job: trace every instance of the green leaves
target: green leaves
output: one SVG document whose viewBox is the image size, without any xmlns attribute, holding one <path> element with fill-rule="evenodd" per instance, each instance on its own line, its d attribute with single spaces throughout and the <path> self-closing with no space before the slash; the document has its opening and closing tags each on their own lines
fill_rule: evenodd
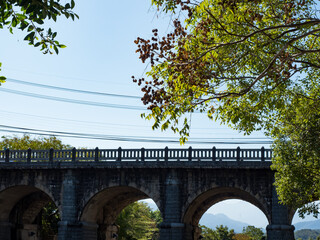
<svg viewBox="0 0 320 240">
<path fill-rule="evenodd" d="M 15 137 L 17 136 L 10 137 L 2 136 L 1 138 L 0 145 L 0 149 L 3 149 L 2 150 L 7 148 L 12 149 L 16 149 L 27 150 L 28 148 L 35 149 L 48 149 L 52 148 L 57 149 L 71 149 L 70 145 L 63 144 L 62 141 L 53 136 L 54 137 L 47 137 L 32 138 L 28 135 L 24 135 L 23 137 Z"/>
<path fill-rule="evenodd" d="M 0 76 L 0 86 L 2 82 L 3 83 L 4 83 L 6 79 L 6 77 L 2 76 Z M 1 68 L 2 64 L 0 61 L 0 70 L 1 72 Z"/>
<path fill-rule="evenodd" d="M 203 239 L 214 240 L 233 240 L 235 235 L 234 231 L 233 229 L 229 230 L 227 226 L 219 225 L 221 226 L 217 226 L 215 230 L 209 228 L 204 226 L 201 226 L 201 235 L 205 238 Z"/>
<path fill-rule="evenodd" d="M 174 11 L 180 9 L 189 13 L 183 24 L 180 20 L 173 20 L 174 28 L 173 32 L 164 37 L 159 37 L 157 30 L 153 30 L 153 37 L 149 40 L 138 38 L 136 42 L 142 63 L 150 59 L 151 69 L 147 74 L 148 79 L 133 79 L 139 84 L 144 95 L 142 99 L 144 103 L 152 112 L 147 117 L 155 121 L 155 126 L 162 125 L 161 129 L 176 128 L 186 128 L 185 124 L 178 124 L 187 115 L 196 111 L 207 112 L 210 119 L 217 119 L 237 129 L 249 134 L 253 131 L 263 129 L 267 130 L 273 127 L 274 122 L 270 113 L 279 112 L 290 100 L 291 91 L 294 84 L 308 86 L 301 80 L 314 73 L 311 69 L 319 72 L 320 66 L 317 55 L 320 51 L 320 38 L 314 36 L 315 32 L 319 34 L 320 21 L 313 10 L 316 6 L 312 0 L 307 2 L 278 0 L 273 2 L 267 1 L 234 1 L 229 4 L 220 0 L 189 1 L 183 2 L 176 0 L 156 0 L 152 2 L 162 11 Z M 187 131 L 180 131 L 182 140 L 186 135 Z"/>
<path fill-rule="evenodd" d="M 0 28 L 7 27 L 10 33 L 13 33 L 13 29 L 17 28 L 23 31 L 27 31 L 28 32 L 24 39 L 26 41 L 31 45 L 37 47 L 41 46 L 40 50 L 45 54 L 54 52 L 58 54 L 59 48 L 63 48 L 66 46 L 55 40 L 57 33 L 52 31 L 51 28 L 46 30 L 40 27 L 42 25 L 47 21 L 51 19 L 56 21 L 58 16 L 64 15 L 67 18 L 71 17 L 73 20 L 80 17 L 71 10 L 76 6 L 74 0 L 64 5 L 60 4 L 60 0 L 46 1 L 33 1 L 29 0 L 25 1 L 2 1 L 0 4 Z"/>
<path fill-rule="evenodd" d="M 136 202 L 129 205 L 124 209 L 121 212 L 116 221 L 116 224 L 119 226 L 118 237 L 119 240 L 130 239 L 134 240 L 135 239 L 157 239 L 155 238 L 158 234 L 158 230 L 157 226 L 162 220 L 161 216 L 159 211 L 153 211 L 148 207 L 146 203 Z"/>
<path fill-rule="evenodd" d="M 320 168 L 320 107 L 319 100 L 305 97 L 298 95 L 297 96 L 278 118 L 278 123 L 279 128 L 272 131 L 272 135 L 275 139 L 274 146 L 274 156 L 272 168 L 277 171 L 275 175 L 276 181 L 276 185 L 278 193 L 282 202 L 291 206 L 295 209 L 299 208 L 300 215 L 312 213 L 315 215 L 319 215 L 319 206 L 310 203 L 320 199 L 320 184 Z M 310 204 L 305 206 L 308 202 Z"/>
</svg>

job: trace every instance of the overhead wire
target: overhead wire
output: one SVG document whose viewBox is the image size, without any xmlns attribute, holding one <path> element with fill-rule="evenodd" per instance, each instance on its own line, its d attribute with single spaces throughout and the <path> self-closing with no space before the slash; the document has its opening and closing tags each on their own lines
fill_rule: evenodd
<svg viewBox="0 0 320 240">
<path fill-rule="evenodd" d="M 71 99 L 69 98 L 57 97 L 46 95 L 32 93 L 21 91 L 9 89 L 1 87 L 0 91 L 14 94 L 27 96 L 30 97 L 38 98 L 55 101 L 72 103 L 86 105 L 101 107 L 112 108 L 124 109 L 131 110 L 146 110 L 146 108 L 135 106 L 127 105 L 115 104 L 98 102 L 79 100 Z"/>
<path fill-rule="evenodd" d="M 104 96 L 113 97 L 127 98 L 134 99 L 141 99 L 141 97 L 137 96 L 128 95 L 116 94 L 103 92 L 91 91 L 77 89 L 61 87 L 57 86 L 41 84 L 37 83 L 20 80 L 17 79 L 7 78 L 6 81 L 26 85 L 34 86 L 44 88 L 57 90 L 71 92 L 87 94 Z"/>
<path fill-rule="evenodd" d="M 31 117 L 41 118 L 45 119 L 54 120 L 59 120 L 66 121 L 74 123 L 79 123 L 90 124 L 91 127 L 94 123 L 100 126 L 109 126 L 109 125 L 113 126 L 117 126 L 121 127 L 121 129 L 124 127 L 128 127 L 131 129 L 130 127 L 135 128 L 142 128 L 149 129 L 152 127 L 150 126 L 135 125 L 125 124 L 119 124 L 102 122 L 88 121 L 84 121 L 68 119 L 52 117 L 48 117 L 30 114 L 20 113 L 9 111 L 7 111 L 0 109 L 0 111 L 5 113 L 14 114 Z M 257 140 L 264 140 L 269 139 L 270 141 L 270 138 L 262 137 L 250 137 L 252 136 L 244 138 L 242 137 L 236 138 L 232 137 L 230 138 L 226 137 L 220 138 L 213 138 L 216 139 L 238 139 Z M 194 128 L 192 129 L 209 130 L 216 130 L 214 131 L 220 130 L 224 131 L 227 129 L 228 131 L 228 128 Z M 202 140 L 205 137 L 201 137 Z M 197 138 L 192 138 L 195 139 Z"/>
<path fill-rule="evenodd" d="M 11 130 L 1 128 L 0 130 L 10 132 L 22 133 L 35 134 L 46 135 L 50 135 L 54 134 L 63 137 L 70 137 L 85 138 L 105 140 L 129 141 L 150 142 L 171 142 L 178 143 L 179 141 L 166 138 L 166 139 L 142 137 L 135 138 L 128 136 L 123 136 L 96 134 L 87 134 L 67 132 L 51 131 L 35 129 L 23 128 L 15 127 L 4 125 L 0 125 L 2 127 L 7 128 L 11 128 Z M 15 90 L 4 88 L 0 88 L 0 91 L 26 96 L 51 100 L 71 103 L 88 105 L 101 107 L 116 108 L 135 110 L 146 110 L 145 108 L 136 106 L 106 103 L 90 101 L 86 101 L 67 98 L 51 96 Z M 41 84 L 9 78 L 7 80 L 15 83 L 50 89 L 72 92 L 79 93 L 113 97 L 129 98 L 134 99 L 139 99 L 140 97 L 136 96 L 116 94 L 110 93 L 90 91 L 68 88 L 61 87 L 50 85 Z M 203 139 L 210 139 L 206 141 L 201 141 L 189 140 L 188 143 L 213 144 L 224 144 L 228 143 L 233 144 L 256 144 L 252 142 L 238 142 L 234 143 L 226 142 L 218 142 L 215 140 L 227 140 L 228 138 L 200 138 Z M 265 138 L 250 138 L 250 140 L 263 140 L 256 143 L 263 144 L 270 144 L 272 141 L 266 141 Z M 62 120 L 67 121 L 88 123 L 92 124 L 93 122 L 85 121 L 77 121 L 68 119 L 50 118 L 51 119 Z M 28 114 L 21 114 L 25 115 L 44 118 L 46 117 L 34 115 Z M 243 140 L 243 138 L 230 138 L 228 139 L 237 140 L 235 139 Z M 119 124 L 108 124 L 111 125 L 117 125 L 122 126 Z M 96 122 L 94 123 L 99 124 L 105 124 Z M 135 125 L 131 126 L 139 127 Z"/>
<path fill-rule="evenodd" d="M 0 125 L 0 131 L 8 132 L 12 132 L 26 134 L 34 134 L 50 136 L 51 135 L 62 137 L 87 138 L 86 139 L 110 140 L 120 141 L 135 142 L 148 142 L 169 143 L 179 143 L 179 141 L 172 138 L 150 137 L 138 137 L 115 135 L 96 134 L 92 134 L 69 132 L 59 131 L 43 130 L 31 128 L 17 127 L 16 126 Z M 271 144 L 273 141 L 256 141 L 258 140 L 252 141 L 234 141 L 236 138 L 232 138 L 233 141 L 218 141 L 216 140 L 226 140 L 226 138 L 221 138 L 209 139 L 209 137 L 206 141 L 202 140 L 194 140 L 190 139 L 187 143 L 202 144 Z M 240 140 L 242 138 L 238 138 Z"/>
<path fill-rule="evenodd" d="M 124 126 L 128 127 L 147 128 L 151 128 L 151 126 L 149 124 L 148 126 L 144 125 L 124 124 L 114 123 L 105 122 L 89 121 L 78 120 L 70 119 L 45 116 L 36 115 L 32 114 L 21 113 L 3 110 L 4 109 L 0 109 L 0 112 L 5 113 L 14 114 L 29 117 L 44 119 L 58 121 L 64 121 L 73 123 L 88 124 L 92 125 L 96 125 L 103 126 L 101 125 L 110 126 L 118 126 L 122 127 Z"/>
<path fill-rule="evenodd" d="M 99 125 L 103 125 L 110 126 L 108 125 L 115 126 L 119 126 L 124 127 L 122 126 L 130 127 L 147 128 L 151 128 L 151 125 L 141 125 L 127 124 L 111 123 L 107 122 L 87 121 L 70 119 L 45 116 L 36 115 L 17 112 L 8 111 L 1 109 L 0 110 L 3 113 L 15 114 L 23 116 L 38 118 L 47 119 L 51 120 L 64 121 L 76 123 L 90 124 L 90 125 L 94 124 Z M 221 130 L 223 131 L 228 130 L 231 128 L 223 127 L 212 127 L 208 128 L 200 127 L 194 127 L 191 129 L 196 130 L 207 130 L 205 131 L 212 130 Z"/>
</svg>

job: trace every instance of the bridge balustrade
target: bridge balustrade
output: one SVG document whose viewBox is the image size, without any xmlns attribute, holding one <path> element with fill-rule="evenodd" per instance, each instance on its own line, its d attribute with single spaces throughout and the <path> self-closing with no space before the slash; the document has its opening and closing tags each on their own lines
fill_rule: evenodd
<svg viewBox="0 0 320 240">
<path fill-rule="evenodd" d="M 54 149 L 44 150 L 34 150 L 30 149 L 26 150 L 12 150 L 8 149 L 0 151 L 0 163 L 21 162 L 66 162 L 70 161 L 77 162 L 108 162 L 117 161 L 121 162 L 136 161 L 192 161 L 256 161 L 271 161 L 272 157 L 272 150 L 263 148 L 259 149 L 243 149 L 239 148 L 233 149 L 217 149 L 214 147 L 210 149 L 194 149 L 190 147 L 187 149 L 170 149 L 167 147 L 163 149 L 124 149 L 120 148 L 116 149 L 78 149 L 58 150 Z"/>
</svg>

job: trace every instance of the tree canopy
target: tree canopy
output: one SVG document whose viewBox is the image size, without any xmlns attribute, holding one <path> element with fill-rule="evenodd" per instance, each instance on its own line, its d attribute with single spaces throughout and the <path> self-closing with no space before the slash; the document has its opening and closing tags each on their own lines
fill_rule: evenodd
<svg viewBox="0 0 320 240">
<path fill-rule="evenodd" d="M 66 45 L 61 44 L 56 40 L 57 32 L 55 32 L 50 28 L 44 28 L 45 23 L 51 20 L 56 21 L 58 17 L 62 16 L 62 15 L 73 20 L 79 16 L 72 11 L 75 6 L 74 0 L 66 1 L 62 4 L 60 0 L 43 1 L 41 0 L 13 0 L 11 1 L 5 0 L 0 2 L 0 29 L 7 28 L 11 34 L 16 28 L 26 32 L 25 40 L 31 45 L 35 47 L 40 47 L 40 50 L 45 54 L 54 52 L 58 54 L 60 48 L 64 48 Z M 5 76 L 0 76 L 0 83 L 5 81 Z M 0 64 L 0 71 L 1 69 L 1 62 Z"/>
<path fill-rule="evenodd" d="M 170 129 L 180 134 L 180 140 L 183 144 L 189 137 L 190 120 L 193 113 L 200 112 L 206 113 L 210 119 L 214 119 L 246 134 L 259 130 L 274 138 L 274 162 L 273 169 L 277 170 L 276 179 L 278 193 L 282 202 L 299 208 L 305 203 L 320 198 L 319 136 L 320 66 L 320 31 L 319 2 L 312 0 L 257 0 L 205 0 L 199 1 L 185 0 L 153 0 L 153 4 L 161 11 L 178 16 L 173 22 L 173 31 L 165 36 L 160 36 L 156 28 L 151 39 L 138 38 L 135 42 L 142 62 L 150 62 L 151 66 L 146 78 L 132 79 L 140 85 L 143 93 L 142 101 L 150 111 L 142 116 L 154 121 L 153 128 Z M 292 195 L 295 191 L 298 200 L 294 201 Z M 302 176 L 308 180 L 300 182 Z M 295 178 L 291 176 L 299 170 Z M 312 175 L 307 176 L 312 169 Z"/>
<path fill-rule="evenodd" d="M 5 149 L 26 150 L 30 148 L 33 149 L 48 149 L 52 148 L 57 149 L 71 149 L 71 146 L 67 144 L 64 144 L 61 140 L 54 136 L 46 137 L 35 137 L 33 138 L 29 135 L 25 135 L 21 137 L 15 136 L 2 136 L 0 140 L 0 148 L 1 150 Z"/>
<path fill-rule="evenodd" d="M 219 225 L 221 226 L 217 226 L 215 230 L 212 229 L 204 226 L 201 226 L 201 236 L 204 238 L 202 239 L 213 240 L 233 240 L 235 236 L 234 230 L 233 229 L 229 230 L 227 226 Z"/>
<path fill-rule="evenodd" d="M 159 230 L 158 230 L 157 226 L 162 220 L 159 210 L 155 211 L 151 210 L 146 203 L 140 202 L 136 202 L 129 205 L 124 209 L 120 213 L 115 223 L 119 226 L 118 237 L 119 240 L 137 240 L 158 239 L 158 234 Z"/>
<path fill-rule="evenodd" d="M 265 239 L 265 235 L 262 230 L 261 228 L 257 228 L 253 226 L 248 226 L 243 228 L 243 232 L 241 232 L 249 237 L 249 240 L 261 240 Z"/>
</svg>

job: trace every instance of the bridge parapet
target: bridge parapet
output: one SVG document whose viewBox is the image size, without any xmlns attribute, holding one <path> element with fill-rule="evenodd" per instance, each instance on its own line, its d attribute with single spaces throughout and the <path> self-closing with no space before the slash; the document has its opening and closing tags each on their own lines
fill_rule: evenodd
<svg viewBox="0 0 320 240">
<path fill-rule="evenodd" d="M 194 149 L 190 147 L 186 149 L 171 149 L 167 148 L 161 149 L 147 149 L 143 148 L 139 149 L 124 149 L 120 148 L 116 149 L 78 149 L 74 148 L 69 150 L 57 150 L 53 149 L 45 150 L 34 150 L 30 149 L 26 150 L 11 150 L 7 149 L 0 152 L 0 163 L 12 163 L 27 162 L 31 163 L 46 162 L 123 162 L 148 161 L 175 162 L 184 161 L 195 162 L 225 161 L 229 162 L 236 161 L 251 161 L 270 162 L 272 158 L 272 150 L 263 148 L 259 149 L 240 149 L 239 147 L 235 149 L 217 149 L 214 147 L 210 149 Z"/>
</svg>

